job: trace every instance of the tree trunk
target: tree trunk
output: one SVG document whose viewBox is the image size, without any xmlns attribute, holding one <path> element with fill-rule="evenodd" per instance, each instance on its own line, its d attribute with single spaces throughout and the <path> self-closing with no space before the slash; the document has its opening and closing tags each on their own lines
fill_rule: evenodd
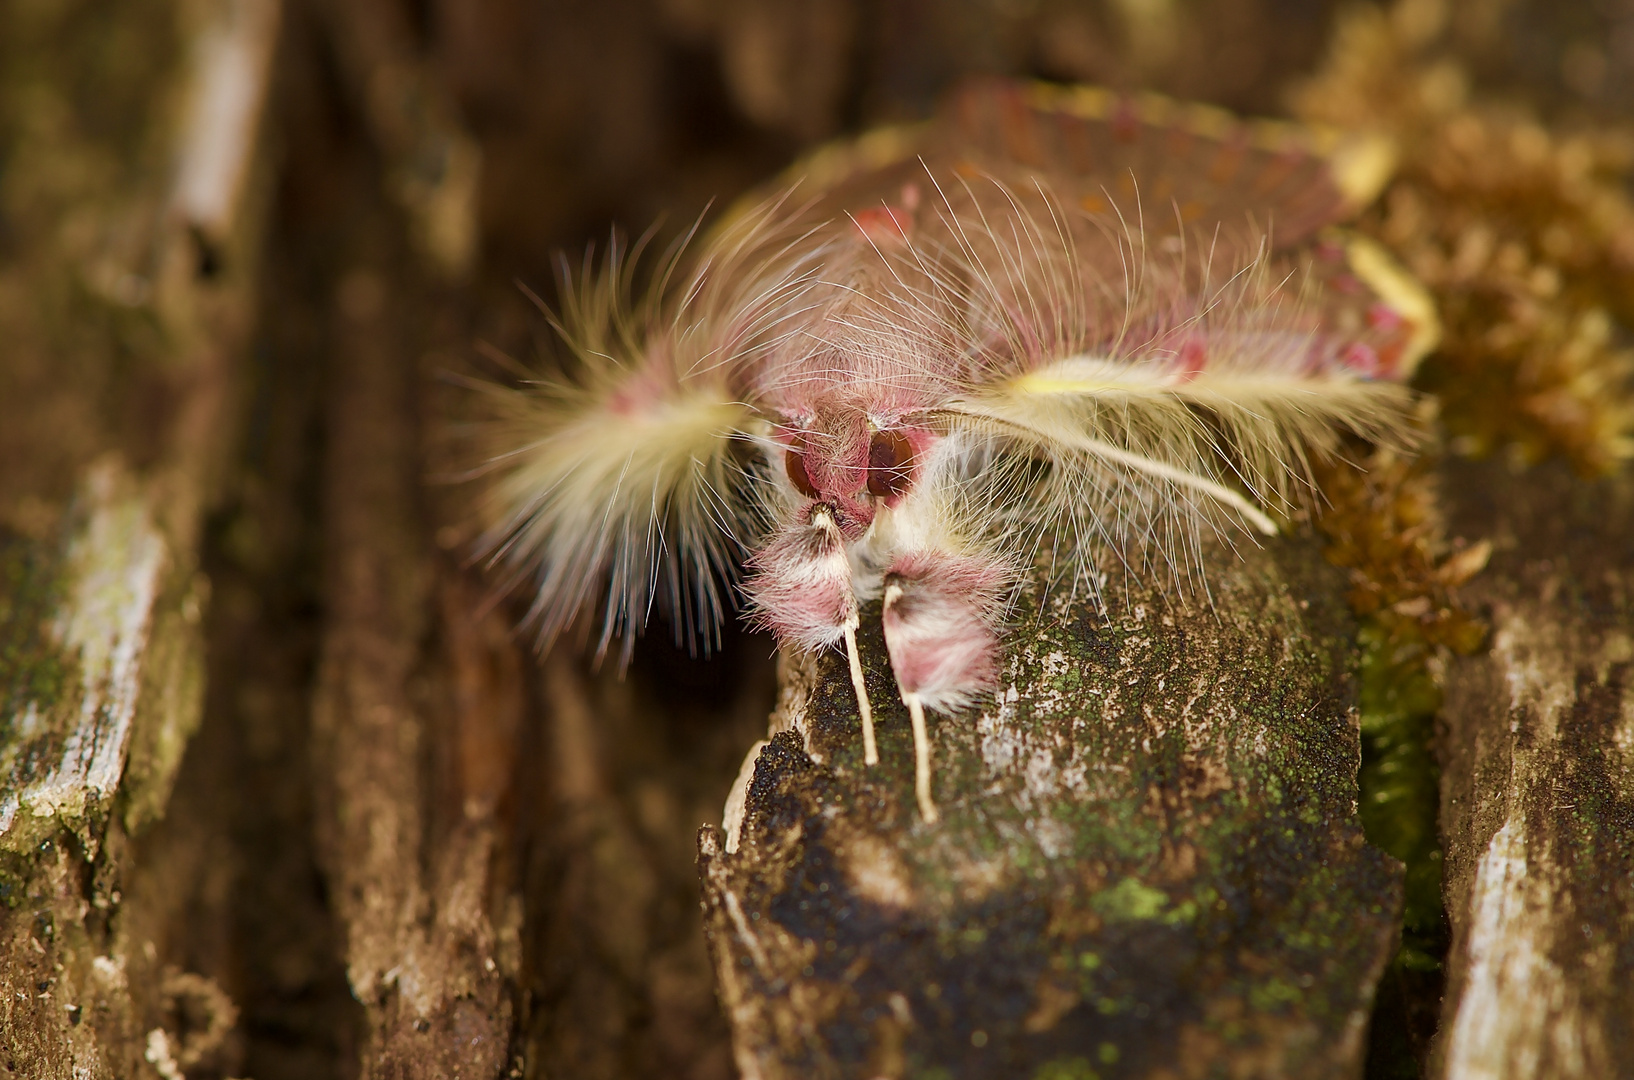
<svg viewBox="0 0 1634 1080">
<path fill-rule="evenodd" d="M 1395 944 L 1401 868 L 1363 842 L 1356 814 L 1355 632 L 1332 570 L 1308 541 L 1278 541 L 1241 553 L 1216 548 L 1207 563 L 1211 598 L 1185 603 L 1150 581 L 1110 585 L 1110 618 L 1061 594 L 1023 600 L 999 704 L 934 724 L 934 777 L 942 822 L 928 826 L 915 810 L 911 744 L 877 634 L 864 636 L 871 691 L 881 722 L 881 765 L 865 769 L 845 663 L 829 655 L 807 669 L 790 662 L 773 735 L 748 770 L 740 830 L 699 837 L 709 931 L 740 1070 L 745 1077 L 940 1076 L 1158 1077 L 1359 1075 L 1372 990 Z"/>
<path fill-rule="evenodd" d="M 1436 1073 L 1453 1080 L 1493 1077 L 1602 1077 L 1616 1075 L 1634 1061 L 1634 988 L 1628 979 L 1634 952 L 1634 477 L 1584 481 L 1557 464 L 1514 475 L 1500 463 L 1449 465 L 1446 484 L 1453 521 L 1466 535 L 1491 535 L 1495 544 L 1492 566 L 1465 591 L 1493 622 L 1491 650 L 1450 666 L 1440 734 L 1447 904 L 1454 930 Z"/>
<path fill-rule="evenodd" d="M 276 0 L 240 0 L 177 11 L 171 3 L 140 3 L 89 13 L 66 6 L 11 5 L 0 14 L 0 99 L 6 103 L 6 256 L 0 274 L 0 688 L 0 1050 L 8 1072 L 40 1078 L 122 1077 L 214 1066 L 231 1054 L 237 1010 L 220 985 L 227 964 L 209 934 L 226 916 L 217 873 L 226 839 L 206 810 L 163 838 L 138 839 L 165 813 L 203 704 L 205 651 L 201 625 L 210 585 L 199 570 L 203 513 L 225 480 L 239 357 L 251 321 L 267 172 L 261 125 L 280 15 Z M 173 961 L 191 951 L 199 960 L 186 971 Z"/>
</svg>

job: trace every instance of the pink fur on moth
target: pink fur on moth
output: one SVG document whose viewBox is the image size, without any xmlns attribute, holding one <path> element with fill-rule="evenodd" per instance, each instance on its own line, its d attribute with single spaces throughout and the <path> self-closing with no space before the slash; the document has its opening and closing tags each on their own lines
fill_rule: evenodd
<svg viewBox="0 0 1634 1080">
<path fill-rule="evenodd" d="M 1388 149 L 1374 141 L 1282 125 L 1238 122 L 1213 109 L 1093 91 L 987 83 L 969 88 L 932 124 L 882 131 L 811 157 L 769 195 L 730 215 L 637 306 L 626 302 L 627 268 L 610 258 L 600 277 L 567 283 L 560 326 L 576 360 L 565 374 L 496 395 L 488 552 L 534 595 L 531 616 L 545 645 L 575 622 L 625 649 L 657 607 L 706 647 L 740 588 L 748 613 L 791 649 L 847 651 L 868 764 L 878 758 L 855 633 L 867 603 L 879 597 L 891 667 L 915 728 L 917 801 L 927 822 L 936 819 L 925 711 L 956 712 L 995 689 L 1002 669 L 1001 632 L 1015 583 L 1044 549 L 1055 553 L 1057 577 L 1093 591 L 1102 553 L 1187 584 L 1206 533 L 1275 532 L 1274 514 L 1298 506 L 1310 455 L 1330 452 L 1347 433 L 1377 440 L 1399 437 L 1411 398 L 1401 383 L 1435 338 L 1434 312 L 1422 291 L 1376 246 L 1332 227 L 1371 198 L 1388 174 Z"/>
</svg>

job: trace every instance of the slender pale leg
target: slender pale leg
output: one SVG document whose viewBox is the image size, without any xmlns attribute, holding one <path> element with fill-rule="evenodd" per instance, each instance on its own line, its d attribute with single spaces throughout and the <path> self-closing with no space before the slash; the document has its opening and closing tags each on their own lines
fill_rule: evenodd
<svg viewBox="0 0 1634 1080">
<path fill-rule="evenodd" d="M 843 629 L 852 682 L 859 707 L 861 719 L 865 754 L 865 764 L 871 766 L 879 762 L 870 705 L 865 684 L 856 637 L 859 620 L 857 615 L 853 614 Z"/>
<path fill-rule="evenodd" d="M 927 824 L 936 824 L 940 818 L 931 793 L 931 768 L 930 747 L 923 707 L 917 694 L 903 693 L 903 699 L 910 712 L 915 746 L 915 784 L 917 800 L 922 817 Z"/>
</svg>

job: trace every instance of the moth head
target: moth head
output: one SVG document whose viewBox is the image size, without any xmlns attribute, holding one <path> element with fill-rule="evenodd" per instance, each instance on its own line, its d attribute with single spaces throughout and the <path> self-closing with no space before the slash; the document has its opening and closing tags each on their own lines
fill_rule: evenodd
<svg viewBox="0 0 1634 1080">
<path fill-rule="evenodd" d="M 871 523 L 880 505 L 894 507 L 911 491 L 919 478 L 919 465 L 935 436 L 928 430 L 901 423 L 880 423 L 860 411 L 792 431 L 783 446 L 783 469 L 791 485 L 800 496 L 825 504 L 832 509 L 843 530 L 859 535 Z"/>
</svg>

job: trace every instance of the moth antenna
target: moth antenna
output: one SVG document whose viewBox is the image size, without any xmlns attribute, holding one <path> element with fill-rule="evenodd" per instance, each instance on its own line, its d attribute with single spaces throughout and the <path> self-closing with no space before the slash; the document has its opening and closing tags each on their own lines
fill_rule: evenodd
<svg viewBox="0 0 1634 1080">
<path fill-rule="evenodd" d="M 1190 488 L 1238 512 L 1264 535 L 1275 536 L 1280 531 L 1273 520 L 1239 493 L 1206 478 L 1142 455 L 1123 450 L 1108 443 L 1067 432 L 1044 433 L 1036 428 L 998 417 L 988 417 L 1033 436 L 1053 440 L 1111 463 L 1124 466 L 1183 488 Z"/>
</svg>

